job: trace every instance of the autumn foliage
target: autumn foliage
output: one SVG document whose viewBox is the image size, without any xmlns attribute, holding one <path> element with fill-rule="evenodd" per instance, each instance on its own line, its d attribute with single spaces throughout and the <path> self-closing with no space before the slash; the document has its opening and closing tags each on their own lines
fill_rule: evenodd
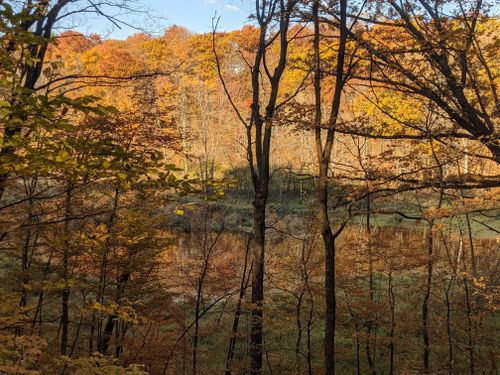
<svg viewBox="0 0 500 375">
<path fill-rule="evenodd" d="M 218 31 L 197 35 L 180 26 L 170 26 L 158 37 L 138 32 L 121 41 L 73 31 L 57 32 L 58 22 L 72 12 L 104 14 L 107 6 L 129 9 L 126 3 L 68 4 L 67 0 L 21 4 L 0 1 L 0 374 L 41 374 L 293 374 L 494 374 L 498 371 L 499 233 L 499 91 L 498 22 L 487 2 L 391 1 L 258 1 L 250 23 L 238 30 Z"/>
</svg>

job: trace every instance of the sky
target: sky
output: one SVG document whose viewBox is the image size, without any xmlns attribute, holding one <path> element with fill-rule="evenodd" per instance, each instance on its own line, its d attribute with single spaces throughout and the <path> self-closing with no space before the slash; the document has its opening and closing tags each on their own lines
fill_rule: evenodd
<svg viewBox="0 0 500 375">
<path fill-rule="evenodd" d="M 222 31 L 237 29 L 248 23 L 248 16 L 251 11 L 251 1 L 247 0 L 136 0 L 136 5 L 149 10 L 149 13 L 153 15 L 153 19 L 140 15 L 123 15 L 119 17 L 134 27 L 143 28 L 152 33 L 161 33 L 165 28 L 174 24 L 187 27 L 190 31 L 198 33 L 208 32 L 212 31 L 212 19 L 216 13 L 220 19 L 218 29 Z M 84 34 L 97 33 L 107 38 L 118 39 L 124 39 L 139 31 L 133 27 L 123 26 L 118 28 L 102 17 L 87 17 L 73 20 L 67 27 L 83 32 Z M 109 14 L 116 14 L 115 10 L 109 8 Z"/>
</svg>

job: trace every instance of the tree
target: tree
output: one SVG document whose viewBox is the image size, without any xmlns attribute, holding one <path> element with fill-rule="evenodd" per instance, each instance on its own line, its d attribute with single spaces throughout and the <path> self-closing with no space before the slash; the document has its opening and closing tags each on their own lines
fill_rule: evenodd
<svg viewBox="0 0 500 375">
<path fill-rule="evenodd" d="M 256 1 L 255 16 L 259 26 L 259 37 L 253 63 L 250 67 L 252 92 L 251 109 L 250 119 L 246 119 L 233 101 L 225 83 L 215 47 L 215 29 L 213 34 L 214 42 L 214 51 L 217 61 L 219 76 L 230 101 L 240 120 L 246 128 L 248 165 L 250 170 L 254 190 L 253 209 L 253 217 L 252 276 L 252 320 L 250 354 L 250 373 L 254 375 L 262 374 L 263 346 L 264 279 L 266 216 L 266 209 L 269 190 L 271 146 L 273 124 L 273 120 L 280 103 L 278 102 L 280 85 L 287 63 L 287 54 L 290 41 L 289 30 L 292 14 L 298 2 L 294 0 L 276 1 Z M 270 61 L 266 58 L 275 41 L 278 46 L 278 57 L 275 67 L 268 66 Z M 266 78 L 270 93 L 265 98 L 262 80 L 262 75 Z M 273 25 L 276 21 L 277 31 L 273 32 Z M 265 99 L 266 106 L 262 110 L 262 103 Z"/>
<path fill-rule="evenodd" d="M 119 17 L 107 16 L 101 7 L 118 7 L 131 9 L 127 2 L 121 3 L 97 2 L 89 5 L 77 2 L 76 9 L 67 9 L 71 2 L 67 0 L 59 0 L 55 2 L 49 2 L 41 0 L 34 3 L 30 2 L 24 3 L 20 6 L 15 3 L 1 2 L 0 25 L 2 52 L 0 56 L 2 67 L 0 73 L 1 82 L 2 114 L 2 144 L 0 148 L 0 201 L 5 191 L 7 179 L 14 166 L 9 165 L 11 158 L 15 158 L 20 138 L 28 137 L 31 133 L 30 128 L 34 126 L 44 126 L 45 118 L 39 114 L 52 110 L 47 108 L 47 96 L 43 89 L 47 87 L 47 83 L 41 86 L 40 82 L 45 73 L 46 61 L 50 45 L 54 42 L 53 33 L 56 26 L 69 16 L 80 13 L 93 13 L 104 16 L 116 25 L 122 22 Z"/>
<path fill-rule="evenodd" d="M 323 123 L 322 108 L 322 77 L 323 73 L 321 61 L 321 46 L 320 13 L 321 1 L 315 0 L 312 4 L 312 14 L 314 26 L 314 39 L 313 43 L 314 59 L 314 88 L 315 108 L 314 127 L 316 156 L 318 163 L 318 170 L 317 197 L 319 230 L 323 239 L 325 254 L 325 336 L 324 341 L 325 375 L 331 375 L 335 374 L 335 335 L 336 313 L 335 266 L 335 241 L 342 231 L 346 224 L 345 220 L 337 230 L 333 232 L 329 214 L 329 188 L 331 180 L 330 175 L 331 161 L 335 138 L 335 132 L 341 107 L 341 98 L 344 87 L 349 77 L 352 66 L 349 65 L 347 45 L 349 35 L 347 21 L 347 15 L 348 9 L 346 0 L 340 0 L 338 4 L 340 17 L 339 22 L 339 37 L 335 59 L 335 78 L 329 116 L 325 127 Z M 323 133 L 327 134 L 323 140 Z"/>
<path fill-rule="evenodd" d="M 465 131 L 474 139 L 482 143 L 489 151 L 493 160 L 500 163 L 500 148 L 497 123 L 499 103 L 497 89 L 497 61 L 492 54 L 498 38 L 498 21 L 491 19 L 487 14 L 491 2 L 479 0 L 470 2 L 460 0 L 443 2 L 422 0 L 400 2 L 392 0 L 374 10 L 365 26 L 350 33 L 366 52 L 366 68 L 364 74 L 356 75 L 359 79 L 369 82 L 371 86 L 386 88 L 403 92 L 427 99 L 434 103 L 453 126 Z"/>
</svg>

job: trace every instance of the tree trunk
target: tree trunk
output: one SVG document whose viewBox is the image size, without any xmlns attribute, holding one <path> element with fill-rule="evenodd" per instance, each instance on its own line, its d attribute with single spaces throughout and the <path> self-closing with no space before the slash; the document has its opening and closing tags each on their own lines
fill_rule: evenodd
<svg viewBox="0 0 500 375">
<path fill-rule="evenodd" d="M 322 111 L 321 88 L 321 74 L 320 39 L 319 9 L 320 1 L 316 0 L 312 5 L 314 25 L 314 37 L 313 46 L 315 59 L 314 74 L 315 109 L 315 144 L 319 170 L 319 177 L 317 191 L 318 211 L 318 224 L 323 240 L 325 255 L 325 322 L 324 353 L 325 367 L 325 375 L 335 375 L 335 354 L 334 350 L 335 342 L 336 306 L 335 277 L 335 239 L 341 230 L 334 236 L 330 224 L 328 212 L 328 175 L 335 136 L 335 127 L 339 113 L 342 90 L 345 83 L 344 78 L 344 65 L 346 49 L 347 31 L 347 0 L 339 1 L 340 13 L 340 30 L 334 91 L 325 142 L 322 141 Z"/>
<path fill-rule="evenodd" d="M 21 283 L 21 290 L 20 307 L 26 308 L 28 300 L 28 293 L 27 286 L 30 280 L 30 268 L 31 258 L 34 250 L 30 251 L 30 250 L 35 248 L 37 244 L 38 234 L 33 235 L 33 225 L 35 221 L 36 215 L 34 212 L 34 203 L 32 196 L 36 187 L 36 176 L 28 191 L 29 199 L 28 217 L 27 224 L 26 235 L 22 251 L 21 262 L 21 270 L 22 274 Z M 22 334 L 22 329 L 20 326 L 16 331 L 17 336 Z M 32 242 L 32 237 L 34 238 Z"/>
<path fill-rule="evenodd" d="M 301 315 L 302 305 L 304 295 L 304 291 L 301 291 L 297 298 L 296 313 L 297 336 L 295 348 L 296 363 L 295 370 L 298 375 L 300 372 L 300 358 L 302 341 L 302 337 L 303 331 Z"/>
<path fill-rule="evenodd" d="M 69 264 L 70 256 L 69 225 L 71 217 L 71 210 L 72 184 L 68 181 L 67 187 L 65 209 L 65 218 L 63 235 L 64 237 L 64 243 L 62 265 L 62 275 L 64 286 L 62 292 L 62 305 L 61 328 L 61 338 L 60 355 L 66 355 L 67 353 L 69 326 L 69 301 L 70 297 L 69 280 Z"/>
<path fill-rule="evenodd" d="M 198 282 L 197 294 L 196 298 L 195 311 L 195 317 L 194 332 L 192 344 L 192 375 L 197 375 L 197 360 L 199 333 L 199 319 L 201 299 L 202 295 L 203 281 L 201 277 Z"/>
<path fill-rule="evenodd" d="M 390 352 L 390 358 L 389 375 L 393 375 L 394 373 L 395 346 L 394 344 L 395 330 L 395 298 L 393 282 L 393 276 L 392 269 L 389 270 L 388 285 L 388 291 L 390 307 L 390 333 L 389 331 L 390 342 L 389 346 Z"/>
<path fill-rule="evenodd" d="M 335 238 L 331 229 L 328 214 L 328 191 L 327 178 L 326 174 L 328 170 L 324 163 L 321 167 L 320 180 L 318 186 L 319 216 L 319 226 L 323 240 L 325 253 L 325 279 L 324 283 L 325 289 L 325 304 L 326 308 L 325 315 L 325 335 L 324 342 L 325 372 L 326 375 L 334 375 L 335 352 L 334 351 L 336 312 L 335 272 Z"/>
<path fill-rule="evenodd" d="M 453 374 L 454 355 L 453 350 L 452 334 L 451 323 L 451 311 L 450 294 L 454 277 L 452 277 L 445 291 L 446 307 L 446 330 L 447 334 L 448 354 L 448 374 L 451 375 Z"/>
<path fill-rule="evenodd" d="M 225 375 L 231 375 L 233 361 L 235 352 L 236 340 L 236 336 L 238 331 L 239 321 L 241 315 L 242 309 L 242 302 L 248 286 L 249 278 L 247 275 L 248 261 L 250 246 L 250 240 L 247 244 L 245 255 L 244 265 L 239 294 L 236 308 L 234 316 L 230 340 L 226 359 L 225 368 Z M 250 268 L 250 273 L 252 271 Z"/>
<path fill-rule="evenodd" d="M 269 2 L 256 1 L 256 19 L 259 25 L 259 39 L 251 71 L 252 99 L 250 121 L 245 120 L 233 101 L 221 72 L 221 68 L 215 46 L 215 29 L 213 35 L 213 47 L 218 73 L 230 103 L 246 130 L 247 148 L 247 158 L 254 190 L 253 209 L 252 272 L 252 299 L 250 346 L 249 354 L 250 358 L 250 375 L 262 375 L 263 351 L 263 322 L 264 288 L 265 230 L 265 219 L 270 173 L 270 162 L 273 119 L 275 115 L 279 93 L 280 83 L 288 61 L 287 54 L 290 40 L 288 32 L 292 13 L 298 2 L 294 0 L 274 0 Z M 267 49 L 271 46 L 269 32 L 275 30 L 276 34 L 272 37 L 279 44 L 279 59 L 272 69 L 265 58 Z M 266 77 L 270 88 L 263 90 L 262 83 L 262 77 Z M 263 107 L 264 100 L 262 92 L 266 92 L 267 102 Z M 277 25 L 276 29 L 272 26 L 275 21 Z M 267 74 L 262 75 L 264 69 Z"/>
<path fill-rule="evenodd" d="M 428 249 L 427 274 L 427 279 L 425 292 L 424 299 L 422 305 L 422 319 L 423 341 L 424 349 L 423 354 L 423 358 L 424 374 L 430 374 L 430 350 L 429 327 L 429 302 L 431 291 L 432 286 L 433 266 L 433 241 L 434 243 L 433 233 L 434 221 L 430 219 L 429 224 L 429 230 L 427 247 Z"/>
<path fill-rule="evenodd" d="M 469 374 L 474 375 L 475 373 L 474 346 L 473 333 L 473 313 L 472 308 L 471 295 L 469 286 L 469 282 L 466 275 L 463 279 L 464 286 L 466 307 L 467 323 L 467 350 L 469 353 Z M 464 254 L 463 259 L 464 274 L 468 273 L 467 272 L 466 258 Z"/>
<path fill-rule="evenodd" d="M 106 354 L 108 350 L 113 332 L 117 324 L 118 318 L 117 314 L 110 314 L 108 317 L 102 333 L 101 338 L 99 342 L 98 351 L 102 354 Z M 116 301 L 118 305 L 122 299 L 125 289 L 126 285 L 131 277 L 130 272 L 126 271 L 120 274 L 117 281 L 117 292 Z"/>
<path fill-rule="evenodd" d="M 35 239 L 32 244 L 32 225 L 35 221 L 36 215 L 34 212 L 34 201 L 32 196 L 36 187 L 36 176 L 35 179 L 31 185 L 28 192 L 29 196 L 29 202 L 27 227 L 25 240 L 22 253 L 21 265 L 22 275 L 22 281 L 21 294 L 20 307 L 27 307 L 27 292 L 26 287 L 29 282 L 30 252 L 30 248 L 35 247 L 37 241 L 37 237 L 35 234 Z"/>
<path fill-rule="evenodd" d="M 253 205 L 254 209 L 253 236 L 252 273 L 252 294 L 251 329 L 250 352 L 250 375 L 258 375 L 262 374 L 263 352 L 263 318 L 264 296 L 264 270 L 265 248 L 265 218 L 267 198 L 267 187 L 268 181 L 267 178 L 265 182 L 266 186 L 264 190 L 258 185 Z"/>
<path fill-rule="evenodd" d="M 370 221 L 371 217 L 370 213 L 371 209 L 371 198 L 369 192 L 366 197 L 367 203 L 366 228 L 367 243 L 369 274 L 369 298 L 371 306 L 374 306 L 374 291 L 373 268 L 373 258 L 371 242 L 371 223 Z M 369 310 L 369 315 L 366 330 L 366 336 L 365 349 L 366 353 L 367 361 L 369 365 L 371 375 L 376 375 L 375 362 L 372 352 L 371 348 L 372 344 L 371 334 L 374 324 L 374 320 L 372 314 L 374 313 L 373 308 Z"/>
<path fill-rule="evenodd" d="M 120 195 L 120 189 L 115 187 L 112 210 L 108 219 L 106 231 L 108 236 L 105 241 L 100 267 L 98 289 L 96 295 L 96 301 L 102 305 L 104 305 L 105 295 L 107 282 L 108 264 L 108 258 L 109 252 L 113 243 L 113 228 L 119 203 Z M 97 327 L 97 346 L 99 349 L 99 343 L 101 340 L 101 333 L 102 319 L 98 317 L 95 312 L 92 317 L 92 320 L 90 328 L 89 349 L 89 354 L 93 353 L 94 343 L 94 335 Z"/>
</svg>

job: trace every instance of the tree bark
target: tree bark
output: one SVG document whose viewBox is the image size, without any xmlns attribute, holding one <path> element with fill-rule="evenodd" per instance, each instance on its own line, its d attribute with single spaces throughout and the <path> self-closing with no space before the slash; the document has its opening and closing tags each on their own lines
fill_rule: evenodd
<svg viewBox="0 0 500 375">
<path fill-rule="evenodd" d="M 319 226 L 323 240 L 325 255 L 325 279 L 324 283 L 325 291 L 325 334 L 324 341 L 325 375 L 333 375 L 335 372 L 334 366 L 335 362 L 335 354 L 334 347 L 335 335 L 336 313 L 335 268 L 335 239 L 332 232 L 328 215 L 328 191 L 327 180 L 325 175 L 327 171 L 327 166 L 323 164 L 321 169 L 320 180 L 318 186 L 319 216 Z"/>
<path fill-rule="evenodd" d="M 263 353 L 263 319 L 264 297 L 264 288 L 265 234 L 265 218 L 267 199 L 267 187 L 268 181 L 265 181 L 265 187 L 258 187 L 253 204 L 254 208 L 253 237 L 252 282 L 252 307 L 251 316 L 250 373 L 253 375 L 259 375 L 262 373 Z"/>
</svg>

